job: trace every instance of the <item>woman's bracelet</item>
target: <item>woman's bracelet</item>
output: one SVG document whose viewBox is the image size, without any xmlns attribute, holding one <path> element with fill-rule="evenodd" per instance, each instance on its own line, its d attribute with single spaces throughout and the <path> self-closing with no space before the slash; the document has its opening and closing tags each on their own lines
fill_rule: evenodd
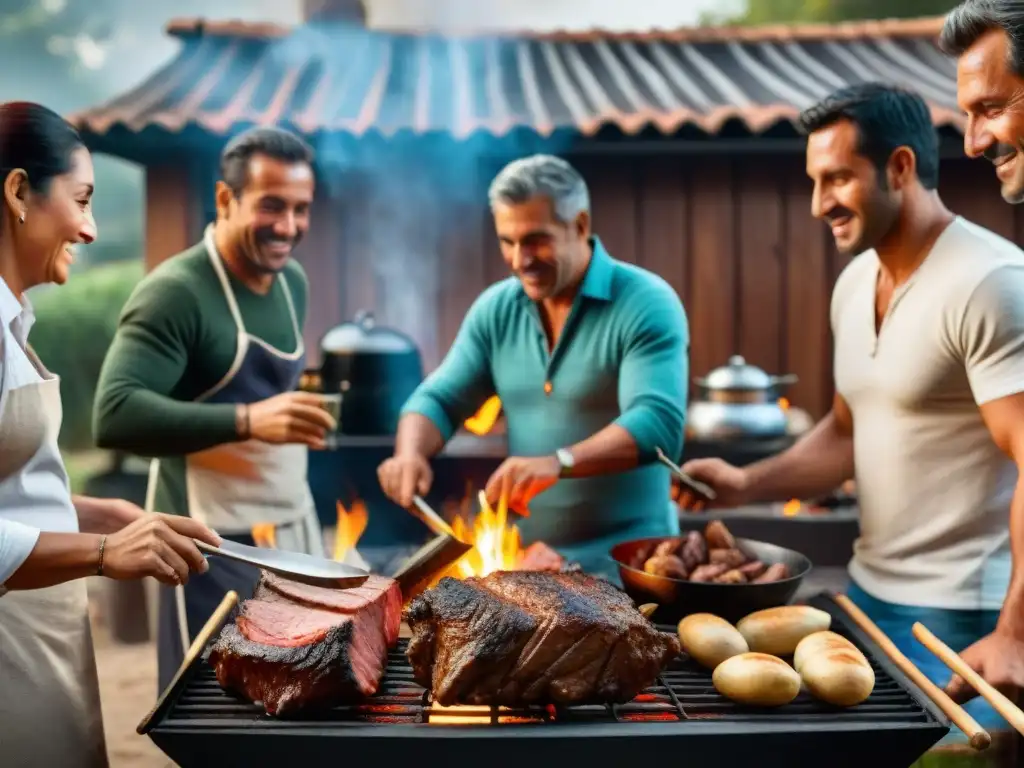
<svg viewBox="0 0 1024 768">
<path fill-rule="evenodd" d="M 97 576 L 103 576 L 104 557 L 105 547 L 107 536 L 102 534 L 99 545 L 99 552 L 97 572 Z"/>
</svg>

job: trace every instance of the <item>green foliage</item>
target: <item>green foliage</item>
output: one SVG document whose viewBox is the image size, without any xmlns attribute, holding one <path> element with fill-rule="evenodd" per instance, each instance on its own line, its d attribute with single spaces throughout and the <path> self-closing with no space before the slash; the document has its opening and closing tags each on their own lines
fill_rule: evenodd
<svg viewBox="0 0 1024 768">
<path fill-rule="evenodd" d="M 37 319 L 30 335 L 30 343 L 46 366 L 61 377 L 61 392 L 64 416 L 60 437 L 61 448 L 66 451 L 83 450 L 94 447 L 91 425 L 93 403 L 100 370 L 106 353 L 114 336 L 120 312 L 143 273 L 142 261 L 138 259 L 94 267 L 82 273 L 74 274 L 66 285 L 49 287 L 33 299 Z"/>
<path fill-rule="evenodd" d="M 953 0 L 845 0 L 748 0 L 747 10 L 736 16 L 728 16 L 714 13 L 706 15 L 702 22 L 709 24 L 730 24 L 753 25 L 777 23 L 797 23 L 834 22 L 867 19 L 910 18 L 940 15 L 949 12 L 957 3 Z"/>
</svg>

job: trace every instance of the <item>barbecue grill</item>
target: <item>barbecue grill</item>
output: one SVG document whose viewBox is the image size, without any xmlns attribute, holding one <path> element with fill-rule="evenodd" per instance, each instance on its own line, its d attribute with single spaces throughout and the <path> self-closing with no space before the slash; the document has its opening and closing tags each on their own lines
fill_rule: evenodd
<svg viewBox="0 0 1024 768">
<path fill-rule="evenodd" d="M 833 615 L 832 629 L 853 641 L 872 662 L 877 684 L 868 701 L 845 711 L 819 703 L 803 693 L 791 704 L 774 710 L 737 706 L 714 691 L 710 673 L 683 656 L 670 665 L 651 688 L 626 705 L 514 709 L 478 707 L 443 708 L 432 703 L 429 693 L 416 683 L 405 655 L 405 639 L 392 652 L 378 693 L 360 705 L 338 708 L 287 721 L 266 716 L 262 709 L 222 691 L 203 655 L 191 664 L 149 720 L 149 736 L 181 768 L 212 765 L 281 766 L 296 761 L 309 768 L 370 760 L 380 765 L 413 765 L 428 759 L 499 768 L 566 764 L 567 759 L 595 768 L 670 758 L 693 766 L 710 765 L 740 766 L 747 760 L 758 768 L 909 766 L 950 730 L 947 718 L 889 659 L 830 596 L 822 594 L 807 602 Z"/>
</svg>

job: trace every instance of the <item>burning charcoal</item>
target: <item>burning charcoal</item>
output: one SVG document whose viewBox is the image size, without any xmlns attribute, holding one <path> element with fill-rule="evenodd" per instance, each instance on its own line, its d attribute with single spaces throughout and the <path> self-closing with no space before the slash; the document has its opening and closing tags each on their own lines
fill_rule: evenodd
<svg viewBox="0 0 1024 768">
<path fill-rule="evenodd" d="M 712 549 L 709 553 L 709 562 L 725 564 L 731 568 L 737 568 L 747 562 L 747 557 L 740 549 Z"/>
<path fill-rule="evenodd" d="M 710 521 L 706 527 L 704 534 L 709 549 L 732 549 L 736 548 L 736 542 L 732 535 L 722 521 Z"/>
<path fill-rule="evenodd" d="M 687 536 L 681 550 L 680 557 L 682 559 L 687 570 L 692 571 L 699 566 L 707 563 L 708 552 L 706 544 L 702 535 L 698 532 L 692 530 Z"/>
<path fill-rule="evenodd" d="M 760 561 L 753 561 L 742 565 L 737 569 L 749 580 L 755 579 L 765 572 L 766 566 Z"/>
<path fill-rule="evenodd" d="M 713 579 L 713 583 L 732 584 L 742 584 L 747 582 L 747 577 L 738 569 L 732 569 Z"/>
<path fill-rule="evenodd" d="M 788 567 L 782 563 L 777 563 L 772 565 L 761 575 L 753 580 L 753 583 L 767 583 L 781 580 L 789 577 L 790 573 Z"/>
<path fill-rule="evenodd" d="M 703 583 L 710 582 L 719 576 L 730 570 L 728 566 L 724 564 L 706 564 L 700 566 L 693 571 L 690 576 L 690 581 Z"/>
<path fill-rule="evenodd" d="M 672 555 L 677 555 L 683 543 L 680 539 L 668 539 L 658 544 L 654 550 L 653 556 Z"/>
<path fill-rule="evenodd" d="M 687 572 L 682 560 L 674 555 L 655 555 L 644 563 L 644 571 L 650 574 L 665 577 L 685 580 L 687 577 Z"/>
</svg>

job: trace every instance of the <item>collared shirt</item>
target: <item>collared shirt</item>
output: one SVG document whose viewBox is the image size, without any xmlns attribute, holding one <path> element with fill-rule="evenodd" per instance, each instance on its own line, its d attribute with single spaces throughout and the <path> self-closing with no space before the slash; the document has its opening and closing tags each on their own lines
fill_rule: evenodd
<svg viewBox="0 0 1024 768">
<path fill-rule="evenodd" d="M 492 395 L 498 394 L 506 414 L 510 454 L 517 456 L 550 456 L 555 450 L 578 443 L 613 423 L 629 431 L 638 446 L 642 464 L 634 470 L 611 475 L 562 480 L 530 502 L 531 517 L 516 522 L 526 541 L 542 540 L 572 552 L 573 546 L 588 545 L 594 556 L 604 558 L 611 543 L 626 538 L 676 534 L 678 517 L 669 499 L 669 474 L 655 459 L 657 447 L 674 457 L 681 454 L 687 397 L 689 328 L 684 310 L 676 291 L 653 272 L 613 259 L 595 237 L 592 258 L 561 337 L 551 353 L 536 304 L 528 298 L 515 276 L 489 287 L 472 305 L 446 358 L 407 401 L 403 412 L 417 412 L 432 420 L 446 439 Z"/>
<path fill-rule="evenodd" d="M 21 476 L 0 479 L 0 486 L 3 490 L 3 503 L 0 507 L 0 596 L 4 591 L 2 585 L 25 561 L 35 546 L 41 531 L 73 532 L 78 530 L 77 517 L 68 494 L 66 505 L 44 506 L 32 503 L 28 494 L 32 483 L 25 483 Z M 30 360 L 26 351 L 28 334 L 34 322 L 34 313 L 27 297 L 20 302 L 4 281 L 0 278 L 0 440 L 3 439 L 3 416 L 9 393 L 21 387 L 41 383 L 43 379 Z M 19 504 L 19 496 L 25 503 Z"/>
</svg>

